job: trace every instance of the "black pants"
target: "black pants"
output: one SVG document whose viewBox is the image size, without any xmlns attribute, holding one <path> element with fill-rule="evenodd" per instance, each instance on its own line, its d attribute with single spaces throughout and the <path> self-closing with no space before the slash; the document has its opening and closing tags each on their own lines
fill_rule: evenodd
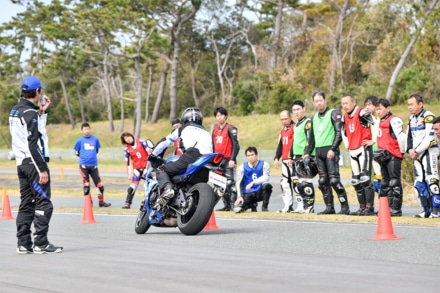
<svg viewBox="0 0 440 293">
<path fill-rule="evenodd" d="M 254 204 L 259 202 L 262 201 L 262 208 L 268 208 L 268 206 L 272 191 L 273 187 L 270 183 L 264 183 L 260 189 L 256 192 L 247 193 L 243 194 L 243 200 L 242 210 L 246 210 L 255 206 Z"/>
<path fill-rule="evenodd" d="M 230 168 L 228 167 L 230 159 L 231 158 L 224 158 L 221 164 L 226 167 L 225 168 L 225 172 L 231 180 L 228 180 L 227 185 L 226 191 L 223 196 L 222 199 L 225 208 L 232 210 L 234 206 L 234 204 L 237 198 L 237 196 L 235 184 L 235 166 L 234 168 Z"/>
<path fill-rule="evenodd" d="M 388 198 L 390 209 L 396 211 L 401 211 L 403 196 L 402 197 L 403 190 L 401 180 L 401 165 L 402 159 L 392 156 L 391 160 L 381 163 L 381 170 L 382 176 L 381 185 L 381 192 L 380 196 L 387 196 Z"/>
<path fill-rule="evenodd" d="M 49 179 L 47 183 L 43 185 L 39 185 L 39 174 L 33 163 L 28 163 L 17 167 L 17 172 L 19 180 L 20 190 L 20 204 L 16 221 L 17 231 L 17 245 L 29 248 L 33 248 L 33 243 L 37 246 L 43 246 L 49 244 L 47 236 L 49 228 L 49 224 L 53 211 L 53 206 L 50 199 L 51 195 L 50 182 L 50 174 L 48 170 Z M 34 234 L 34 241 L 32 241 L 31 232 L 31 226 L 34 222 L 35 233 Z"/>
<path fill-rule="evenodd" d="M 80 168 L 80 172 L 83 182 L 83 186 L 84 196 L 86 196 L 90 194 L 90 177 L 91 177 L 96 187 L 100 190 L 100 191 L 102 195 L 104 191 L 104 187 L 100 177 L 98 167 L 96 166 L 88 166 L 80 165 L 79 168 Z"/>
<path fill-rule="evenodd" d="M 374 206 L 374 189 L 373 185 L 371 181 L 372 159 L 373 155 L 372 146 L 366 147 L 361 147 L 357 149 L 349 151 L 351 164 L 352 174 L 352 184 L 356 192 L 357 197 L 361 209 L 366 207 L 371 208 Z M 365 176 L 368 176 L 368 181 L 360 182 L 360 179 Z"/>
<path fill-rule="evenodd" d="M 325 204 L 332 207 L 334 206 L 334 201 L 332 192 L 332 188 L 334 189 L 342 206 L 348 205 L 346 192 L 340 180 L 339 165 L 339 151 L 336 151 L 333 159 L 328 159 L 327 154 L 331 147 L 322 147 L 320 148 L 316 148 L 316 154 L 315 158 L 317 163 L 319 178 L 318 182 L 319 184 L 319 189 L 321 190 Z"/>
<path fill-rule="evenodd" d="M 157 179 L 159 188 L 161 189 L 167 184 L 171 183 L 170 177 L 183 173 L 188 167 L 188 165 L 196 161 L 201 155 L 197 148 L 188 148 L 182 156 L 180 156 L 178 160 L 171 162 L 159 167 L 158 172 L 156 178 Z"/>
</svg>

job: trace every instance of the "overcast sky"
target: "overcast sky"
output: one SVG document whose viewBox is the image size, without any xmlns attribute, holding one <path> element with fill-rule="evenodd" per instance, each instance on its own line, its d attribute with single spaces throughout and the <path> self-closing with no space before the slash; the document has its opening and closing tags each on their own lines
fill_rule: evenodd
<svg viewBox="0 0 440 293">
<path fill-rule="evenodd" d="M 2 13 L 0 13 L 0 23 L 2 24 L 12 19 L 12 17 L 21 12 L 25 10 L 26 9 L 22 6 L 14 4 L 9 0 L 3 0 L 2 7 Z"/>
</svg>

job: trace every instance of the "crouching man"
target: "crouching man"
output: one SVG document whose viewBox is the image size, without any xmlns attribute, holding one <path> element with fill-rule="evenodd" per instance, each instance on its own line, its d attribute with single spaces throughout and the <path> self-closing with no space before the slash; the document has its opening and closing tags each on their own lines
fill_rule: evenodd
<svg viewBox="0 0 440 293">
<path fill-rule="evenodd" d="M 235 202 L 234 212 L 237 213 L 243 212 L 249 209 L 256 211 L 256 207 L 258 202 L 262 201 L 262 212 L 267 212 L 270 197 L 272 193 L 272 186 L 269 182 L 270 174 L 270 166 L 268 162 L 258 159 L 258 152 L 256 148 L 250 145 L 245 151 L 247 162 L 238 167 L 237 174 L 237 180 L 236 184 L 237 188 L 237 194 L 238 198 Z"/>
</svg>

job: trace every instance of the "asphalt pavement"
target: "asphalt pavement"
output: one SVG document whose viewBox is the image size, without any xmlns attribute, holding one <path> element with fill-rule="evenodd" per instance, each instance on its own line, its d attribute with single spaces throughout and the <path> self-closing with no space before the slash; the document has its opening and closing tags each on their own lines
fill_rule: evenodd
<svg viewBox="0 0 440 293">
<path fill-rule="evenodd" d="M 216 224 L 219 229 L 205 230 L 195 236 L 185 236 L 176 228 L 162 228 L 152 227 L 145 235 L 137 235 L 134 231 L 135 215 L 108 215 L 100 212 L 94 214 L 97 224 L 81 224 L 83 213 L 54 213 L 50 226 L 49 238 L 52 243 L 64 246 L 64 252 L 54 255 L 16 255 L 15 220 L 0 220 L 0 287 L 2 292 L 194 292 L 438 292 L 439 287 L 440 257 L 437 252 L 440 235 L 438 227 L 427 227 L 394 225 L 394 234 L 403 239 L 376 241 L 372 240 L 377 231 L 377 224 L 347 223 L 320 221 L 244 219 L 216 217 Z M 53 196 L 54 207 L 84 207 L 82 197 L 70 198 Z M 270 206 L 272 212 L 283 206 L 279 184 L 280 177 L 274 177 L 270 179 L 275 188 Z M 10 196 L 14 218 L 19 202 L 18 196 Z M 107 179 L 106 188 L 120 188 L 122 193 L 126 186 L 116 185 Z M 404 214 L 410 216 L 420 208 L 404 207 Z M 65 188 L 81 188 L 81 182 L 64 184 Z M 119 173 L 101 173 L 106 179 L 123 175 Z M 112 198 L 113 207 L 123 203 L 121 198 Z M 137 207 L 142 197 L 139 190 L 133 205 Z M 2 179 L 0 174 L 0 184 L 13 179 Z M 79 176 L 75 171 L 65 176 Z M 317 205 L 316 210 L 324 209 L 322 205 Z"/>
<path fill-rule="evenodd" d="M 151 228 L 146 234 L 138 235 L 134 232 L 135 215 L 113 215 L 95 214 L 96 224 L 80 224 L 82 215 L 55 213 L 51 221 L 49 238 L 52 243 L 64 246 L 63 253 L 48 255 L 17 255 L 15 251 L 15 221 L 9 220 L 0 221 L 0 287 L 3 292 L 238 292 L 438 292 L 439 256 L 437 252 L 440 238 L 437 227 L 394 226 L 394 232 L 403 240 L 370 241 L 375 234 L 377 225 L 339 223 L 293 220 L 268 220 L 216 218 L 216 224 L 220 229 L 203 231 L 197 236 L 185 236 L 176 228 Z"/>
<path fill-rule="evenodd" d="M 121 207 L 124 203 L 127 188 L 128 184 L 115 183 L 111 178 L 125 178 L 126 174 L 122 172 L 104 172 L 100 171 L 100 174 L 103 179 L 106 190 L 120 190 L 124 197 L 116 198 L 106 197 L 105 200 L 112 203 L 112 208 Z M 80 179 L 78 171 L 68 171 L 63 171 L 64 181 L 54 180 L 50 183 L 53 187 L 64 188 L 77 189 L 79 193 L 82 193 L 82 183 Z M 268 210 L 274 212 L 282 209 L 284 205 L 282 199 L 282 193 L 280 185 L 281 176 L 270 176 L 270 182 L 273 186 L 273 191 Z M 53 203 L 56 208 L 61 208 L 65 209 L 72 208 L 81 208 L 85 205 L 81 197 L 72 197 L 58 196 L 53 193 L 52 198 Z M 18 184 L 18 180 L 14 177 L 2 175 L 16 175 L 16 169 L 0 169 L 0 186 Z M 410 217 L 421 212 L 421 208 L 412 206 L 404 206 L 402 210 L 404 216 Z M 138 208 L 143 197 L 143 183 L 141 183 L 133 200 L 133 208 Z M 19 195 L 9 195 L 12 210 L 18 209 L 19 199 Z M 317 187 L 319 185 L 315 177 L 314 182 L 316 197 L 322 197 L 321 193 Z M 51 177 L 61 177 L 61 171 L 56 169 L 51 171 Z M 315 204 L 315 211 L 318 212 L 325 209 L 324 204 Z M 344 185 L 350 183 L 350 178 L 340 178 Z M 91 187 L 91 193 L 92 197 L 96 197 L 96 190 Z M 337 213 L 340 207 L 335 197 L 335 207 Z M 358 209 L 358 205 L 352 204 L 350 208 L 354 211 Z M 220 200 L 215 208 L 216 209 L 223 207 L 223 204 Z M 261 211 L 261 202 L 257 210 Z"/>
</svg>

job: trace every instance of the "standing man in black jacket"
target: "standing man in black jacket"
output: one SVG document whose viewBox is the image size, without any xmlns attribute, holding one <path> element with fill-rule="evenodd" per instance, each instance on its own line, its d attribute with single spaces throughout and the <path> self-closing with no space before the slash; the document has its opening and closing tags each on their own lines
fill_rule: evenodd
<svg viewBox="0 0 440 293">
<path fill-rule="evenodd" d="M 228 123 L 227 124 L 228 112 L 224 107 L 219 106 L 215 108 L 214 115 L 217 121 L 217 124 L 213 130 L 212 135 L 214 152 L 220 152 L 224 154 L 224 159 L 222 164 L 226 165 L 226 171 L 229 176 L 227 190 L 224 194 L 222 199 L 225 206 L 217 211 L 232 211 L 234 207 L 234 203 L 237 198 L 237 194 L 235 182 L 236 159 L 240 149 L 238 138 L 238 132 L 236 127 Z M 256 207 L 252 208 L 256 211 Z"/>
<path fill-rule="evenodd" d="M 339 160 L 340 152 L 339 147 L 342 141 L 341 129 L 342 129 L 341 115 L 340 111 L 328 108 L 324 92 L 317 91 L 312 94 L 313 103 L 317 110 L 312 119 L 313 128 L 312 126 L 313 133 L 312 138 L 309 144 L 313 146 L 312 152 L 314 148 L 316 152 L 316 160 L 319 176 L 318 184 L 323 196 L 324 201 L 326 205 L 326 209 L 317 214 L 335 214 L 334 203 L 334 199 L 332 189 L 336 192 L 338 198 L 341 205 L 340 214 L 350 215 L 350 211 L 346 191 L 340 180 L 339 165 Z M 310 155 L 310 153 L 304 153 L 305 157 Z"/>
<path fill-rule="evenodd" d="M 21 97 L 18 103 L 11 110 L 9 118 L 10 131 L 12 138 L 12 150 L 16 159 L 20 190 L 20 204 L 16 221 L 17 229 L 17 254 L 40 253 L 57 253 L 62 251 L 63 247 L 56 246 L 50 243 L 47 236 L 49 228 L 49 224 L 53 210 L 51 199 L 50 174 L 47 162 L 49 162 L 47 133 L 46 126 L 47 117 L 46 110 L 50 104 L 50 99 L 40 92 L 44 88 L 38 78 L 34 76 L 28 76 L 21 82 Z M 35 230 L 33 241 L 31 227 L 33 222 Z"/>
</svg>

